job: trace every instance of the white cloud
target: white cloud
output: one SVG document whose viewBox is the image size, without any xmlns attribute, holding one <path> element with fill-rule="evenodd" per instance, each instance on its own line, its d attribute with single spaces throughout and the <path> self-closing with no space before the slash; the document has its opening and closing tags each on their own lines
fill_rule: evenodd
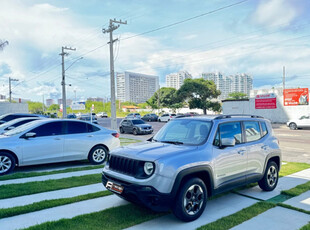
<svg viewBox="0 0 310 230">
<path fill-rule="evenodd" d="M 253 15 L 253 20 L 258 24 L 267 26 L 286 25 L 290 25 L 293 20 L 298 16 L 298 8 L 294 5 L 294 1 L 286 0 L 261 0 L 261 1 Z"/>
</svg>

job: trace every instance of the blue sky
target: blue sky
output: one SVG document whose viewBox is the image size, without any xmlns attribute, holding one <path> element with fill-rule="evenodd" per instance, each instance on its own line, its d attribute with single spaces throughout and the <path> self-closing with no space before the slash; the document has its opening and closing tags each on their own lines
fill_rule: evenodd
<svg viewBox="0 0 310 230">
<path fill-rule="evenodd" d="M 310 29 L 310 15 L 306 13 L 310 6 L 310 2 L 306 0 L 249 0 L 228 8 L 158 31 L 127 39 L 132 36 L 221 8 L 241 1 L 239 0 L 209 0 L 127 0 L 106 1 L 100 0 L 66 0 L 47 1 L 31 0 L 2 0 L 0 10 L 0 40 L 10 42 L 0 53 L 0 94 L 8 95 L 8 77 L 18 78 L 19 82 L 13 82 L 13 97 L 40 101 L 42 97 L 55 99 L 61 97 L 61 59 L 59 55 L 62 46 L 71 46 L 75 48 L 66 59 L 66 68 L 77 58 L 83 56 L 83 59 L 78 61 L 66 71 L 66 83 L 72 85 L 67 87 L 67 98 L 73 98 L 75 89 L 78 98 L 97 97 L 108 97 L 110 93 L 109 68 L 109 58 L 108 35 L 102 33 L 102 28 L 107 28 L 110 18 L 127 20 L 128 24 L 120 26 L 113 35 L 121 41 L 115 43 L 115 68 L 116 72 L 131 71 L 160 76 L 160 86 L 165 86 L 165 75 L 180 70 L 186 70 L 198 78 L 202 72 L 220 71 L 227 75 L 246 72 L 254 77 L 254 88 L 282 87 L 282 67 L 286 65 L 287 87 L 310 87 Z"/>
</svg>

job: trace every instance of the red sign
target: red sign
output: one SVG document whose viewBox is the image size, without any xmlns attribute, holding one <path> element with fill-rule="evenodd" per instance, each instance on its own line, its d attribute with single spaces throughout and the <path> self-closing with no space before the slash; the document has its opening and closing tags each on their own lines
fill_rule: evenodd
<svg viewBox="0 0 310 230">
<path fill-rule="evenodd" d="M 277 107 L 277 102 L 276 98 L 269 98 L 257 99 L 256 97 L 255 102 L 255 109 L 276 109 Z"/>
<path fill-rule="evenodd" d="M 309 105 L 309 92 L 308 88 L 299 88 L 295 89 L 284 89 L 283 93 L 284 99 L 284 106 L 290 106 L 305 105 Z"/>
</svg>

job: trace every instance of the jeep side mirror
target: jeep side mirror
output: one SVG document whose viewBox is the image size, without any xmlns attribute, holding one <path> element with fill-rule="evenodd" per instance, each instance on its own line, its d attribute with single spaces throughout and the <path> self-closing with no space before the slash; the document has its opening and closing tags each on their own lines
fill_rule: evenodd
<svg viewBox="0 0 310 230">
<path fill-rule="evenodd" d="M 231 147 L 235 146 L 235 139 L 232 137 L 228 137 L 230 138 L 222 138 L 221 141 L 221 147 L 223 148 L 227 147 Z"/>
</svg>

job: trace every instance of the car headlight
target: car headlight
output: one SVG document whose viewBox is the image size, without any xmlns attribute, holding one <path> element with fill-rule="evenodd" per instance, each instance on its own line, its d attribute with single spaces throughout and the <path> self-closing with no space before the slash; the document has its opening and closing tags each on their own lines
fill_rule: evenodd
<svg viewBox="0 0 310 230">
<path fill-rule="evenodd" d="M 154 164 L 151 162 L 145 162 L 144 165 L 144 171 L 147 176 L 150 176 L 154 171 Z"/>
</svg>

